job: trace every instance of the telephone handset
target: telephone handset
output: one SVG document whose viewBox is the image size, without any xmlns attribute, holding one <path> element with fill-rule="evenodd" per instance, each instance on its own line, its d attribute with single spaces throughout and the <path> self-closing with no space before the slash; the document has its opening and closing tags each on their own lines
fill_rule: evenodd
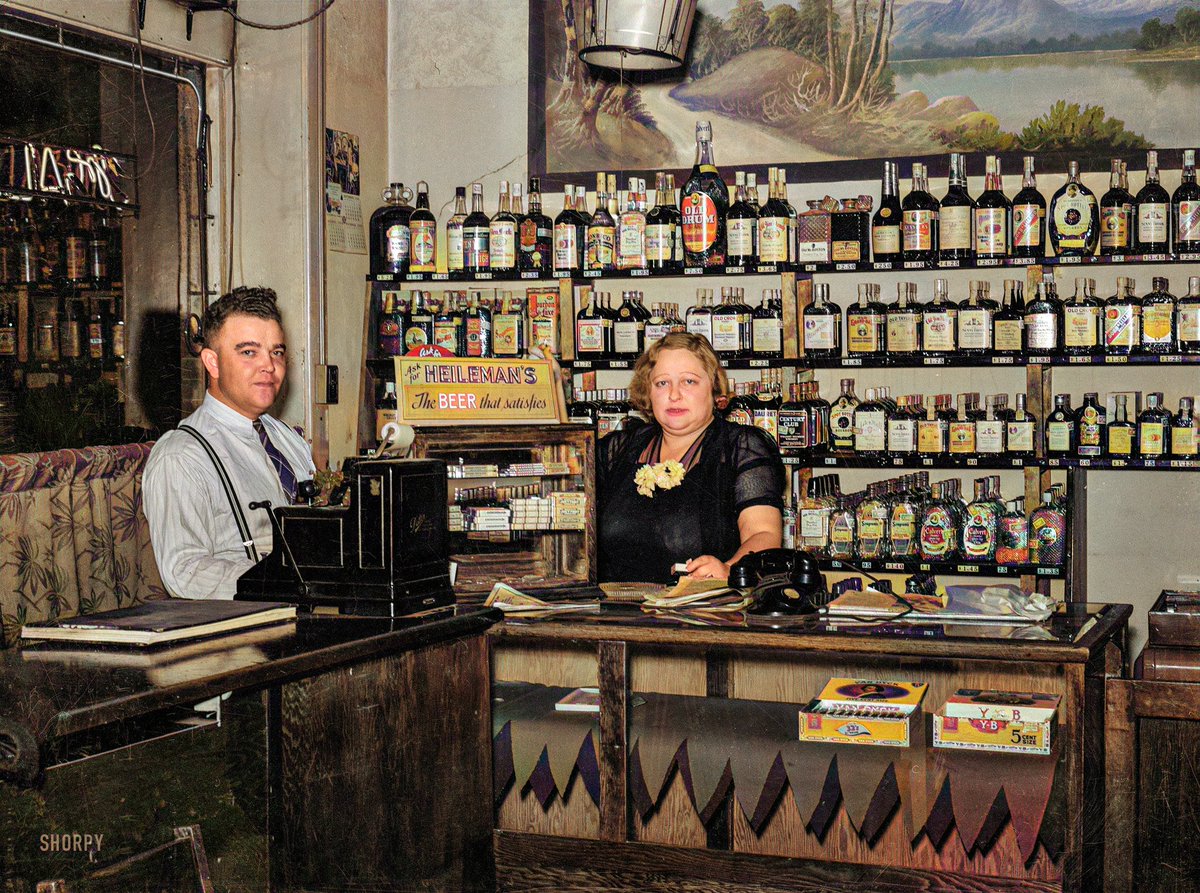
<svg viewBox="0 0 1200 893">
<path fill-rule="evenodd" d="M 731 567 L 728 580 L 731 587 L 750 591 L 756 603 L 749 609 L 751 613 L 788 615 L 812 613 L 830 601 L 824 577 L 819 571 L 818 560 L 807 552 L 779 548 L 748 553 Z"/>
</svg>

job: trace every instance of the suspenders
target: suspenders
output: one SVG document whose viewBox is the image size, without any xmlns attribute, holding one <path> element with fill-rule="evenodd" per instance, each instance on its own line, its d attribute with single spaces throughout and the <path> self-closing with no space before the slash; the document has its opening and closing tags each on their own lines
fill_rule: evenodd
<svg viewBox="0 0 1200 893">
<path fill-rule="evenodd" d="M 256 563 L 260 560 L 246 518 L 238 500 L 236 492 L 222 462 L 212 446 L 203 435 L 190 426 L 180 424 L 178 430 L 186 432 L 196 439 L 206 452 L 215 467 L 233 513 L 247 558 Z"/>
</svg>

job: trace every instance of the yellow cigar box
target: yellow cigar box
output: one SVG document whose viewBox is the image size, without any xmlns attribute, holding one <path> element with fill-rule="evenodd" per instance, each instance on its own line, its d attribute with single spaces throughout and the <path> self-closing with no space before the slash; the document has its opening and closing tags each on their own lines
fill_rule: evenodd
<svg viewBox="0 0 1200 893">
<path fill-rule="evenodd" d="M 1039 722 L 1009 722 L 991 719 L 966 719 L 935 714 L 933 718 L 933 743 L 935 747 L 970 749 L 1000 752 L 1046 755 L 1050 753 L 1054 722 L 1052 718 Z"/>
<path fill-rule="evenodd" d="M 904 715 L 858 715 L 862 712 L 853 710 L 837 711 L 822 706 L 814 700 L 799 712 L 799 739 L 803 741 L 863 745 L 907 747 L 912 737 L 912 723 L 923 721 L 924 714 L 918 711 Z"/>
</svg>

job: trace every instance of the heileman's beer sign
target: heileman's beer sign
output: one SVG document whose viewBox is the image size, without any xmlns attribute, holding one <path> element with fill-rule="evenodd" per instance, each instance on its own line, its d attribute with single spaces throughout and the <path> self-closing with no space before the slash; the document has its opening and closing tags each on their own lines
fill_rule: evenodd
<svg viewBox="0 0 1200 893">
<path fill-rule="evenodd" d="M 554 378 L 548 360 L 508 360 L 403 356 L 395 358 L 398 415 L 401 422 L 426 425 L 480 423 L 553 423 L 559 421 Z"/>
<path fill-rule="evenodd" d="M 96 148 L 72 148 L 0 137 L 0 193 L 46 197 L 61 197 L 132 209 L 136 209 L 136 159 L 132 156 L 109 152 Z"/>
</svg>

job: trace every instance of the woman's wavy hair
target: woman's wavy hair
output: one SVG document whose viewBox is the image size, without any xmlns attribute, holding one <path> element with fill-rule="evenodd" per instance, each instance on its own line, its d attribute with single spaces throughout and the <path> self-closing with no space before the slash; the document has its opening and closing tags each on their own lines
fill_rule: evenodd
<svg viewBox="0 0 1200 893">
<path fill-rule="evenodd" d="M 629 393 L 631 406 L 646 414 L 652 413 L 651 392 L 651 380 L 658 357 L 665 350 L 687 350 L 699 359 L 711 380 L 714 400 L 728 393 L 729 387 L 728 378 L 707 338 L 693 333 L 674 332 L 657 341 L 642 353 L 635 364 Z"/>
</svg>

